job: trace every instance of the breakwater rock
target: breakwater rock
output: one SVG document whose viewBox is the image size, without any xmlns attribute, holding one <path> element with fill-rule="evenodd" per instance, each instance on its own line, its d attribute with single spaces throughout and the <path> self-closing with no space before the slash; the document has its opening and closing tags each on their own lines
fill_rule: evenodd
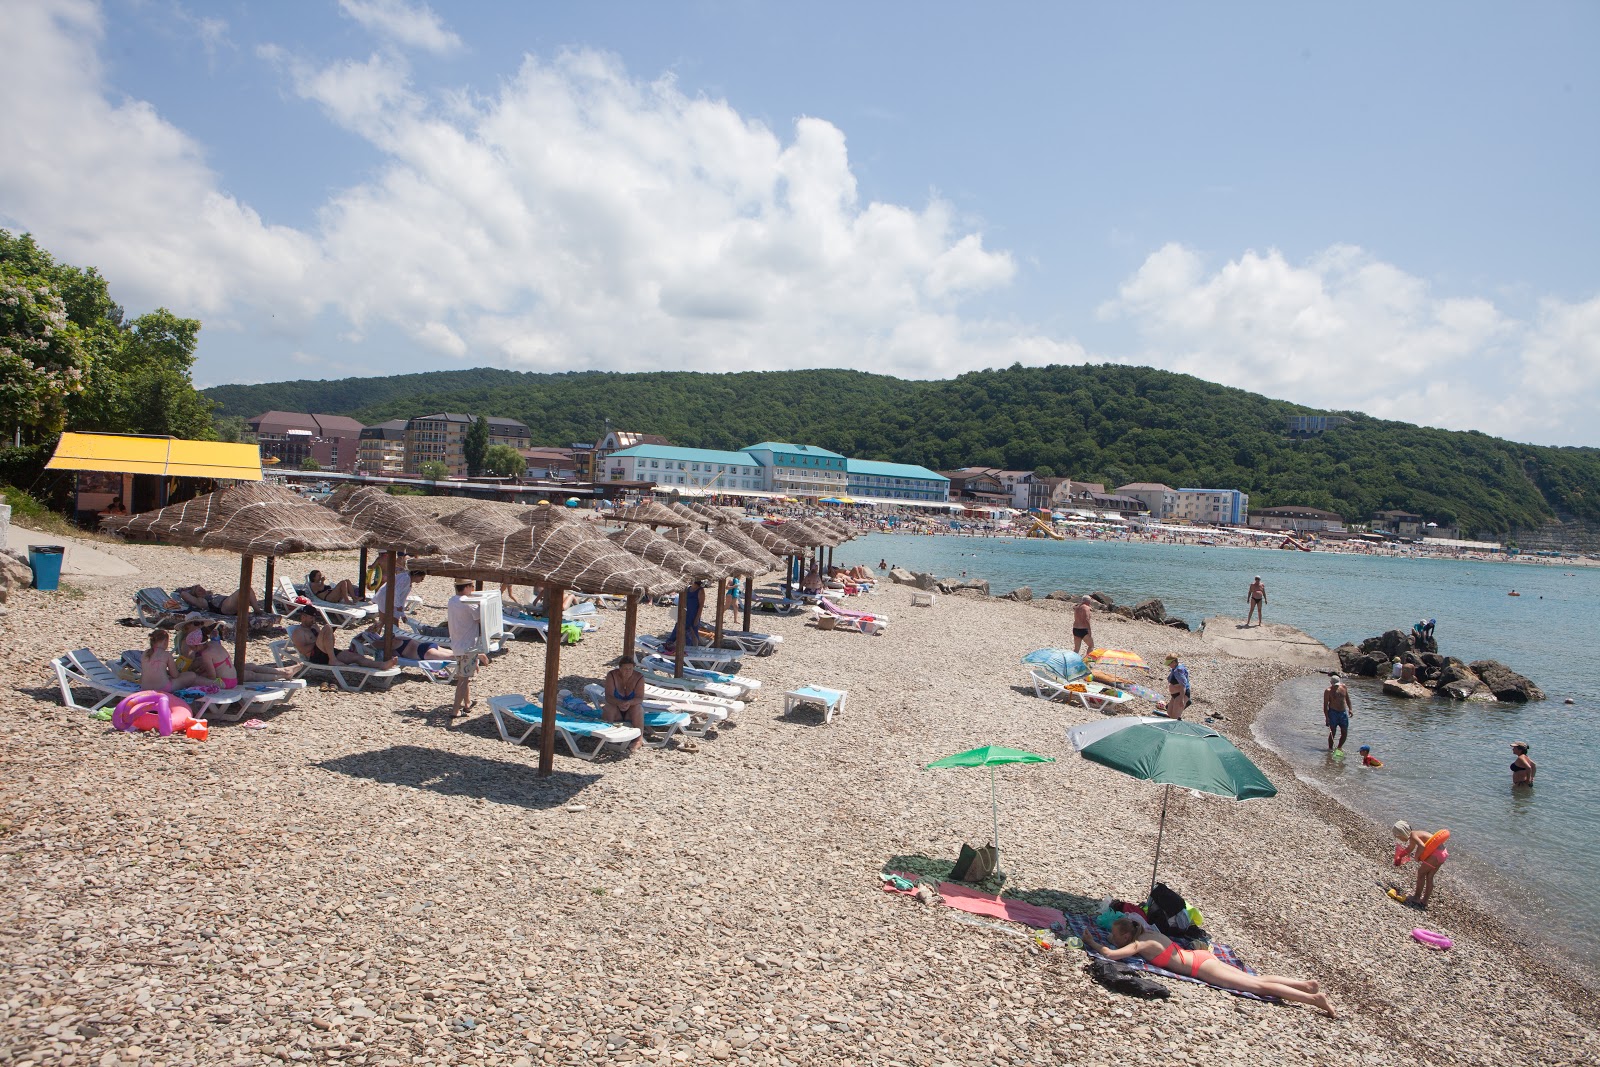
<svg viewBox="0 0 1600 1067">
<path fill-rule="evenodd" d="M 1491 701 L 1523 703 L 1545 699 L 1545 694 L 1534 682 L 1497 661 L 1481 660 L 1469 664 L 1459 659 L 1440 654 L 1434 638 L 1396 629 L 1369 638 L 1359 643 L 1346 643 L 1335 650 L 1342 672 L 1353 676 L 1385 679 L 1384 691 L 1399 696 L 1439 695 L 1460 701 Z M 1401 678 L 1392 678 L 1395 663 L 1401 664 Z"/>
</svg>

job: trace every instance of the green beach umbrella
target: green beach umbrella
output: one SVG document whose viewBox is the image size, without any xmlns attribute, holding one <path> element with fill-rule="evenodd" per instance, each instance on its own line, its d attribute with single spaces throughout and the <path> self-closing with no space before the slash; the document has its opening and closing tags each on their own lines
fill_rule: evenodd
<svg viewBox="0 0 1600 1067">
<path fill-rule="evenodd" d="M 925 769 L 966 768 L 986 768 L 990 769 L 993 829 L 996 858 L 996 869 L 999 870 L 1000 844 L 998 826 L 998 805 L 995 767 L 1009 764 L 1055 762 L 1054 758 L 1040 755 L 1023 750 L 998 746 L 984 746 L 979 748 L 945 757 L 927 764 Z"/>
<path fill-rule="evenodd" d="M 1166 785 L 1151 885 L 1153 891 L 1160 858 L 1170 788 L 1174 785 L 1241 800 L 1276 796 L 1277 790 L 1254 763 L 1218 732 L 1205 726 L 1179 720 L 1151 722 L 1130 721 L 1128 726 L 1088 744 L 1081 749 L 1082 757 L 1130 776 Z"/>
</svg>

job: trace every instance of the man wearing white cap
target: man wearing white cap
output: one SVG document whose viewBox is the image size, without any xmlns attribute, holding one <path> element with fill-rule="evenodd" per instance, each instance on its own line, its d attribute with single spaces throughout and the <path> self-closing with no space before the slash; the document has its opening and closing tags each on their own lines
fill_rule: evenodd
<svg viewBox="0 0 1600 1067">
<path fill-rule="evenodd" d="M 1249 588 L 1248 595 L 1249 608 L 1245 627 L 1249 627 L 1251 616 L 1255 617 L 1257 625 L 1264 625 L 1264 605 L 1266 601 L 1266 591 L 1261 576 L 1257 575 Z"/>
</svg>

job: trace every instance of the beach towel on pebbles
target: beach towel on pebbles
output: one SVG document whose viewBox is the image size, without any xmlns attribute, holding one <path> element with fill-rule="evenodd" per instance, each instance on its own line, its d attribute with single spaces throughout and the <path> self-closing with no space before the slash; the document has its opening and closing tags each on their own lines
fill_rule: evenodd
<svg viewBox="0 0 1600 1067">
<path fill-rule="evenodd" d="M 1062 922 L 1051 926 L 1051 930 L 1061 937 L 1074 936 L 1082 939 L 1086 930 L 1095 926 L 1095 916 L 1065 915 Z M 1146 971 L 1160 976 L 1201 985 L 1211 985 L 1198 979 L 1157 967 L 1136 955 L 1120 962 L 1134 969 Z M 1245 964 L 1231 946 L 1213 942 L 1208 946 L 1219 961 L 1252 974 L 1260 973 Z M 1275 1003 L 1277 998 L 1263 997 L 1249 992 L 1216 986 L 1211 987 L 1241 997 Z M 1103 937 L 1103 932 L 1097 930 L 1097 935 Z"/>
</svg>

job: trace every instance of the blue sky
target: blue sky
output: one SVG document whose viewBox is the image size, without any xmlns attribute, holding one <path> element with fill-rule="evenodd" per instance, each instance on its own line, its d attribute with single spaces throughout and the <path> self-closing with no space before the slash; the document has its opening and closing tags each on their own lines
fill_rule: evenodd
<svg viewBox="0 0 1600 1067">
<path fill-rule="evenodd" d="M 1587 415 L 1600 399 L 1599 73 L 1590 56 L 1600 17 L 1595 4 L 1211 5 L 632 3 L 549 4 L 328 0 L 266 4 L 159 0 L 0 0 L 14 58 L 0 72 L 0 222 L 32 233 L 66 261 L 98 265 L 132 312 L 163 305 L 205 321 L 196 378 L 204 384 L 494 365 L 533 370 L 849 366 L 913 377 L 943 377 L 987 366 L 1091 361 L 1153 364 L 1307 404 L 1550 443 L 1600 445 Z"/>
</svg>

